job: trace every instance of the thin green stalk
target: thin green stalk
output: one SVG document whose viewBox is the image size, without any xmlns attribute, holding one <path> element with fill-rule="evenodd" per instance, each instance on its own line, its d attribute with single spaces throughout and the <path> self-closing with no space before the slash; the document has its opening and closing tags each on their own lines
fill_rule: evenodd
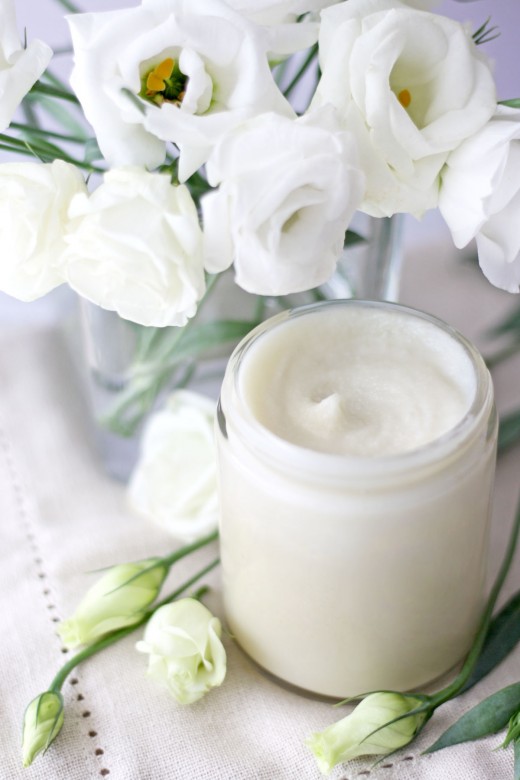
<svg viewBox="0 0 520 780">
<path fill-rule="evenodd" d="M 39 94 L 53 97 L 79 105 L 79 100 L 72 92 L 62 88 L 59 88 L 45 84 L 38 80 L 33 86 L 30 91 L 30 94 Z"/>
<path fill-rule="evenodd" d="M 188 555 L 198 550 L 214 541 L 218 538 L 218 531 L 215 531 L 190 544 L 185 545 L 169 555 L 158 559 L 147 567 L 141 570 L 115 588 L 110 593 L 114 592 L 128 585 L 141 577 L 148 572 L 159 567 L 170 568 L 172 565 Z"/>
<path fill-rule="evenodd" d="M 496 602 L 510 569 L 517 545 L 520 532 L 520 503 L 519 503 L 506 550 L 502 563 L 489 596 L 474 643 L 460 671 L 453 682 L 432 696 L 432 703 L 436 707 L 455 697 L 464 686 L 471 674 L 481 652 L 492 617 Z"/>
<path fill-rule="evenodd" d="M 452 683 L 432 695 L 411 692 L 405 695 L 422 699 L 422 704 L 382 725 L 365 737 L 366 739 L 385 728 L 399 721 L 422 713 L 426 715 L 425 721 L 415 735 L 417 736 L 438 707 L 457 696 L 463 689 L 475 667 L 484 644 L 498 596 L 509 572 L 516 549 L 520 532 L 520 502 L 519 502 L 504 557 L 500 568 L 487 601 L 477 634 L 472 647 L 460 671 L 455 678 Z"/>
<path fill-rule="evenodd" d="M 57 2 L 63 6 L 66 10 L 72 13 L 79 13 L 81 12 L 79 8 L 69 0 L 57 0 Z"/>
<path fill-rule="evenodd" d="M 316 56 L 318 51 L 318 44 L 314 44 L 310 49 L 307 56 L 289 84 L 283 91 L 284 96 L 287 98 L 299 82 Z"/>
<path fill-rule="evenodd" d="M 49 156 L 49 147 L 41 146 L 37 143 L 32 143 L 0 133 L 0 148 L 13 153 L 28 155 L 29 154 L 36 157 L 44 162 Z M 104 169 L 89 163 L 74 158 L 61 150 L 58 149 L 54 159 L 60 159 L 77 167 L 92 172 L 104 173 Z"/>
<path fill-rule="evenodd" d="M 520 349 L 520 344 L 517 342 L 512 342 L 512 343 L 500 350 L 485 358 L 485 361 L 489 369 L 496 367 L 500 363 L 517 354 Z"/>
<path fill-rule="evenodd" d="M 220 563 L 219 558 L 217 558 L 194 575 L 181 586 L 144 613 L 140 620 L 131 626 L 117 630 L 96 642 L 86 647 L 75 655 L 65 664 L 61 668 L 52 681 L 48 689 L 52 692 L 59 693 L 69 673 L 81 663 L 102 650 L 116 643 L 146 623 L 158 608 L 176 599 L 203 576 L 208 573 Z"/>
<path fill-rule="evenodd" d="M 73 144 L 84 145 L 88 139 L 86 136 L 82 138 L 77 136 L 74 136 L 56 132 L 49 131 L 35 126 L 16 122 L 11 122 L 10 129 L 18 130 L 23 132 L 27 131 L 34 135 L 42 136 L 44 138 L 51 138 L 64 141 Z"/>
</svg>

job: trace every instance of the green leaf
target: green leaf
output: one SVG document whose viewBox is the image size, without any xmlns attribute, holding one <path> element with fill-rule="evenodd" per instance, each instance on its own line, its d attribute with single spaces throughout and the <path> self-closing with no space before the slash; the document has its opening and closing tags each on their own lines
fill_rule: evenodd
<svg viewBox="0 0 520 780">
<path fill-rule="evenodd" d="M 40 138 L 60 140 L 73 144 L 85 145 L 90 140 L 95 140 L 93 139 L 88 139 L 84 134 L 80 137 L 71 135 L 49 131 L 42 128 L 16 122 L 11 122 L 9 129 L 12 130 L 18 130 L 27 138 L 34 138 L 39 141 Z"/>
<path fill-rule="evenodd" d="M 96 139 L 92 138 L 85 143 L 84 152 L 84 162 L 89 164 L 103 160 L 103 156 L 100 149 Z"/>
<path fill-rule="evenodd" d="M 80 9 L 74 4 L 69 0 L 57 0 L 58 3 L 62 5 L 65 9 L 71 13 L 80 13 L 81 9 Z"/>
<path fill-rule="evenodd" d="M 499 29 L 496 25 L 490 26 L 491 17 L 488 18 L 472 35 L 475 44 L 480 45 L 487 43 L 499 37 L 500 35 Z"/>
<path fill-rule="evenodd" d="M 493 337 L 498 337 L 507 334 L 512 333 L 515 335 L 520 335 L 520 306 L 515 306 L 499 323 L 491 328 L 487 333 L 488 336 Z"/>
<path fill-rule="evenodd" d="M 492 734 L 506 727 L 510 719 L 520 708 L 520 683 L 515 683 L 500 690 L 482 701 L 462 716 L 457 722 L 444 732 L 438 740 L 424 752 L 431 753 L 441 749 L 468 741 L 472 741 Z"/>
<path fill-rule="evenodd" d="M 502 105 L 514 108 L 520 108 L 520 98 L 516 98 L 514 99 L 499 101 L 499 105 Z"/>
<path fill-rule="evenodd" d="M 53 99 L 39 93 L 28 93 L 24 99 L 36 102 L 41 109 L 47 113 L 65 129 L 69 131 L 72 135 L 77 136 L 85 135 L 85 128 L 81 123 L 72 117 L 70 111 Z"/>
<path fill-rule="evenodd" d="M 178 344 L 176 355 L 177 359 L 181 357 L 196 356 L 205 351 L 227 343 L 240 340 L 256 326 L 259 322 L 247 320 L 220 320 L 192 326 L 186 329 Z"/>
<path fill-rule="evenodd" d="M 506 449 L 514 445 L 520 441 L 520 408 L 500 418 L 498 438 L 498 449 L 500 453 Z"/>
<path fill-rule="evenodd" d="M 345 234 L 344 244 L 344 248 L 346 248 L 358 245 L 358 244 L 366 242 L 366 240 L 363 236 L 356 232 L 349 229 Z"/>
<path fill-rule="evenodd" d="M 79 105 L 79 100 L 73 93 L 67 89 L 60 88 L 42 83 L 41 81 L 37 81 L 33 86 L 28 94 L 31 95 L 43 95 L 52 97 Z"/>
<path fill-rule="evenodd" d="M 482 652 L 470 677 L 460 693 L 467 691 L 477 683 L 502 661 L 507 656 L 520 640 L 520 591 L 518 591 L 495 616 L 490 625 Z"/>
</svg>

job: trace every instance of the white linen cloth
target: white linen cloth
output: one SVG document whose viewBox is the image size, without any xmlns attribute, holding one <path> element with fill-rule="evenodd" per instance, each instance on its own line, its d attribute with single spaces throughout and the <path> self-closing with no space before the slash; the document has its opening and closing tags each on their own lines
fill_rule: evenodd
<svg viewBox="0 0 520 780">
<path fill-rule="evenodd" d="M 303 740 L 313 731 L 321 730 L 348 711 L 286 691 L 262 675 L 225 636 L 229 671 L 224 685 L 188 708 L 176 704 L 163 689 L 145 678 L 145 658 L 133 649 L 140 631 L 80 666 L 63 686 L 66 714 L 62 731 L 45 756 L 39 756 L 31 768 L 22 769 L 20 745 L 23 710 L 32 698 L 44 690 L 71 653 L 64 653 L 56 631 L 57 619 L 68 616 L 94 577 L 87 573 L 113 563 L 166 553 L 177 546 L 166 534 L 132 515 L 126 504 L 124 488 L 103 475 L 91 443 L 91 433 L 79 386 L 75 381 L 63 341 L 55 328 L 7 330 L 0 339 L 0 751 L 0 778 L 7 780 L 89 780 L 102 777 L 120 780 L 314 780 L 321 776 Z M 513 777 L 513 750 L 493 750 L 502 742 L 503 734 L 422 757 L 421 751 L 473 704 L 507 684 L 520 681 L 520 648 L 469 693 L 440 708 L 417 742 L 373 768 L 373 760 L 360 760 L 335 769 L 332 780 L 495 780 Z M 408 260 L 402 301 L 441 315 L 474 339 L 518 300 L 491 288 L 474 268 L 454 261 L 450 254 L 432 249 Z M 501 457 L 498 469 L 491 548 L 490 582 L 499 566 L 515 509 L 520 481 L 520 450 L 520 446 Z M 516 359 L 495 373 L 499 410 L 520 405 L 520 361 Z M 215 555 L 216 546 L 178 563 L 165 586 L 165 594 Z M 205 603 L 222 617 L 219 569 L 203 579 L 213 587 Z M 520 587 L 520 556 L 518 552 L 501 601 Z"/>
</svg>

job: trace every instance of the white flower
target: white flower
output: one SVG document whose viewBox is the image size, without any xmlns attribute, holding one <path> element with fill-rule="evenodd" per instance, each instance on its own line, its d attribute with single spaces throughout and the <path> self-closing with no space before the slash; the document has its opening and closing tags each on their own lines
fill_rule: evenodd
<svg viewBox="0 0 520 780">
<path fill-rule="evenodd" d="M 263 30 L 247 20 L 221 0 L 143 0 L 140 7 L 116 11 L 75 15 L 68 18 L 75 52 L 75 64 L 71 82 L 82 104 L 86 116 L 93 126 L 102 152 L 111 165 L 141 164 L 153 169 L 164 159 L 164 141 L 173 141 L 180 149 L 179 175 L 182 182 L 204 163 L 214 143 L 230 128 L 246 117 L 264 110 L 292 112 L 272 78 L 266 54 L 270 41 Z"/>
<path fill-rule="evenodd" d="M 144 325 L 162 326 L 171 325 L 184 325 L 189 317 L 193 316 L 205 288 L 202 260 L 202 235 L 194 202 L 185 186 L 172 186 L 169 175 L 149 172 L 135 168 L 113 170 L 105 174 L 104 181 L 90 196 L 78 195 L 71 203 L 69 228 L 66 238 L 68 247 L 63 258 L 65 275 L 71 287 L 82 296 L 106 309 L 117 311 L 122 317 Z"/>
<path fill-rule="evenodd" d="M 87 191 L 82 175 L 75 167 L 61 160 L 48 164 L 26 162 L 0 164 L 0 289 L 12 296 L 24 301 L 30 301 L 42 296 L 65 281 L 60 268 L 60 260 L 65 249 L 64 237 L 67 221 L 67 213 L 71 200 L 75 194 Z"/>
<path fill-rule="evenodd" d="M 438 203 L 439 175 L 449 152 L 481 128 L 491 117 L 496 107 L 495 87 L 489 64 L 472 40 L 465 26 L 446 17 L 411 8 L 405 4 L 388 0 L 350 0 L 323 10 L 319 46 L 322 75 L 313 104 L 317 107 L 330 102 L 342 112 L 343 123 L 357 135 L 363 168 L 367 174 L 367 189 L 361 209 L 375 216 L 388 216 L 397 212 L 408 212 L 419 216 Z"/>
<path fill-rule="evenodd" d="M 201 538 L 216 528 L 218 519 L 217 476 L 216 455 L 213 431 L 215 404 L 202 395 L 187 391 L 177 391 L 171 395 L 164 409 L 152 416 L 145 430 L 141 446 L 141 454 L 129 484 L 129 501 L 136 511 L 158 523 L 178 539 L 188 542 Z"/>
<path fill-rule="evenodd" d="M 165 682 L 171 694 L 180 704 L 190 704 L 202 698 L 210 689 L 221 685 L 226 675 L 226 653 L 221 641 L 221 625 L 219 620 L 204 606 L 197 600 L 186 598 L 159 608 L 153 615 L 147 625 L 143 641 L 137 642 L 136 649 L 141 652 L 150 654 L 148 672 L 152 678 Z"/>
<path fill-rule="evenodd" d="M 494 285 L 512 292 L 520 292 L 520 232 L 518 228 L 520 217 L 520 110 L 498 105 L 495 116 L 476 134 L 465 142 L 449 156 L 446 167 L 443 171 L 439 202 L 440 210 L 451 231 L 455 245 L 460 248 L 476 237 L 480 265 L 486 276 Z"/>
<path fill-rule="evenodd" d="M 43 41 L 35 40 L 23 47 L 20 42 L 17 30 L 15 13 L 14 0 L 0 0 L 0 131 L 5 130 L 9 125 L 17 108 L 24 97 L 45 70 L 52 57 L 52 51 Z"/>
<path fill-rule="evenodd" d="M 221 183 L 218 191 L 206 195 L 202 201 L 205 240 L 206 268 L 210 271 L 220 271 L 234 262 L 237 284 L 249 292 L 268 295 L 281 295 L 309 289 L 326 281 L 332 274 L 343 248 L 345 232 L 362 195 L 365 180 L 357 167 L 357 159 L 354 138 L 337 127 L 333 113 L 323 110 L 319 115 L 308 115 L 293 121 L 275 114 L 262 115 L 231 132 L 216 148 L 207 165 L 209 180 L 214 185 Z"/>
</svg>

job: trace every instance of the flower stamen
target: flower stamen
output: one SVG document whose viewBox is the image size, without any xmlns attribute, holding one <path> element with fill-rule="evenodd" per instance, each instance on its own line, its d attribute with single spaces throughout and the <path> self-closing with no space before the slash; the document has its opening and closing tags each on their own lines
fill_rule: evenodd
<svg viewBox="0 0 520 780">
<path fill-rule="evenodd" d="M 404 89 L 399 92 L 397 96 L 400 103 L 406 109 L 410 104 L 412 100 L 412 96 L 408 89 Z"/>
<path fill-rule="evenodd" d="M 165 102 L 180 104 L 185 95 L 186 87 L 188 79 L 180 70 L 176 61 L 172 57 L 167 57 L 158 64 L 145 73 L 141 80 L 141 87 L 140 96 L 158 105 L 162 105 Z"/>
</svg>

